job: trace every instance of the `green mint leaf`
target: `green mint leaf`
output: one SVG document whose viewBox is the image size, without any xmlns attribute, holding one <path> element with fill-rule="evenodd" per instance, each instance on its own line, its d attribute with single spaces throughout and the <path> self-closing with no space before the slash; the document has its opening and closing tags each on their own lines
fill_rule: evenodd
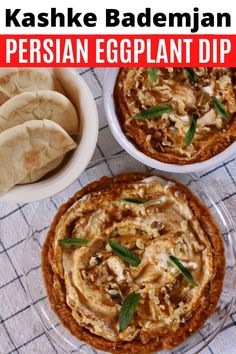
<svg viewBox="0 0 236 354">
<path fill-rule="evenodd" d="M 148 202 L 148 200 L 144 199 L 139 199 L 125 198 L 126 199 L 122 199 L 121 202 L 129 204 L 144 204 Z"/>
<path fill-rule="evenodd" d="M 162 114 L 171 112 L 173 110 L 171 106 L 163 104 L 160 104 L 144 110 L 137 114 L 132 117 L 135 119 L 153 119 L 162 116 Z"/>
<path fill-rule="evenodd" d="M 196 73 L 193 68 L 184 68 L 185 72 L 186 71 L 188 78 L 188 79 L 191 84 L 195 84 L 197 81 L 197 77 Z"/>
<path fill-rule="evenodd" d="M 211 96 L 211 99 L 214 106 L 216 112 L 221 116 L 223 117 L 221 118 L 228 119 L 229 117 L 229 116 L 228 112 L 226 108 L 215 96 Z"/>
<path fill-rule="evenodd" d="M 155 83 L 156 83 L 157 79 L 157 68 L 148 68 L 148 72 L 152 82 Z"/>
<path fill-rule="evenodd" d="M 192 118 L 192 120 L 189 128 L 186 134 L 185 139 L 185 146 L 188 147 L 191 143 L 192 139 L 193 139 L 196 132 L 197 121 L 198 115 L 195 113 L 193 113 Z"/>
<path fill-rule="evenodd" d="M 133 292 L 128 295 L 128 296 L 124 301 L 121 307 L 120 313 L 119 316 L 119 331 L 121 332 L 125 330 L 128 326 L 134 315 L 136 308 L 140 301 L 140 295 L 134 292 Z"/>
<path fill-rule="evenodd" d="M 58 241 L 58 243 L 66 246 L 75 246 L 80 247 L 88 244 L 89 242 L 89 240 L 88 239 L 80 238 L 64 238 L 66 239 L 62 239 Z"/>
<path fill-rule="evenodd" d="M 129 263 L 132 266 L 137 266 L 139 265 L 141 261 L 138 255 L 129 249 L 122 245 L 111 240 L 108 241 L 108 242 L 111 248 L 115 253 L 117 255 L 125 262 Z"/>
<path fill-rule="evenodd" d="M 170 261 L 171 261 L 182 274 L 187 281 L 192 284 L 196 286 L 198 285 L 194 279 L 192 275 L 188 270 L 181 262 L 179 259 L 173 256 L 169 256 Z"/>
</svg>

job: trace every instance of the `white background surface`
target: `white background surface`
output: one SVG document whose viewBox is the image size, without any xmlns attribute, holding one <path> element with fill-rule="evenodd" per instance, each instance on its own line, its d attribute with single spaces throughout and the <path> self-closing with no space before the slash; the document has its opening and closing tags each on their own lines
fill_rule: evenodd
<svg viewBox="0 0 236 354">
<path fill-rule="evenodd" d="M 184 33 L 190 34 L 190 28 L 174 28 L 152 26 L 151 28 L 141 28 L 137 26 L 134 28 L 125 28 L 121 26 L 107 29 L 105 26 L 105 8 L 112 8 L 118 9 L 120 13 L 129 12 L 137 13 L 141 12 L 147 7 L 151 7 L 153 13 L 159 12 L 163 12 L 167 14 L 170 12 L 188 12 L 193 13 L 193 7 L 199 7 L 199 13 L 208 12 L 216 13 L 217 12 L 230 12 L 231 16 L 231 28 L 200 28 L 198 34 L 236 34 L 236 13 L 235 9 L 236 5 L 234 0 L 226 0 L 222 1 L 204 0 L 193 1 L 185 0 L 178 1 L 168 0 L 163 1 L 151 0 L 142 1 L 130 0 L 131 1 L 123 0 L 116 1 L 106 0 L 99 1 L 91 0 L 81 1 L 75 0 L 65 1 L 45 0 L 35 1 L 23 0 L 19 1 L 15 0 L 1 1 L 0 18 L 0 33 L 23 34 L 35 34 L 39 33 L 44 34 L 57 34 L 61 33 L 68 34 L 96 34 L 100 33 L 115 34 L 152 34 L 175 34 Z M 13 27 L 9 28 L 5 28 L 5 9 L 8 8 L 14 9 L 19 8 L 23 9 L 21 13 L 28 12 L 32 12 L 36 14 L 40 12 L 48 12 L 51 7 L 56 7 L 58 11 L 65 12 L 68 7 L 73 7 L 75 11 L 84 13 L 89 12 L 94 12 L 97 16 L 97 26 L 93 27 L 51 28 L 47 27 L 43 28 L 17 28 Z"/>
</svg>

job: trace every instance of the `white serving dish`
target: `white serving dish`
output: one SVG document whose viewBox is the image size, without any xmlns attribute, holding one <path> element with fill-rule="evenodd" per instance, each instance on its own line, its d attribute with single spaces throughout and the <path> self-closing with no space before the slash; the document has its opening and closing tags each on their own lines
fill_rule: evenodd
<svg viewBox="0 0 236 354">
<path fill-rule="evenodd" d="M 61 166 L 52 173 L 41 180 L 32 184 L 18 185 L 14 187 L 3 196 L 0 199 L 0 201 L 19 202 L 17 203 L 32 202 L 48 198 L 60 192 L 66 188 L 85 170 L 91 159 L 97 142 L 98 132 L 98 117 L 96 105 L 90 90 L 84 80 L 74 70 L 66 68 L 55 68 L 57 69 L 52 69 L 55 75 L 61 83 L 67 96 L 73 103 L 78 113 L 80 121 L 80 126 L 77 141 L 78 145 L 76 149 L 68 154 Z"/>
<path fill-rule="evenodd" d="M 202 170 L 209 169 L 221 163 L 226 160 L 231 156 L 236 153 L 236 141 L 232 144 L 222 152 L 211 158 L 207 160 L 202 162 L 185 165 L 170 164 L 161 162 L 149 157 L 137 149 L 133 143 L 128 139 L 122 130 L 116 112 L 115 105 L 113 97 L 113 93 L 118 73 L 121 68 L 112 68 L 110 69 L 106 69 L 104 80 L 103 92 L 104 106 L 109 126 L 113 135 L 119 144 L 132 156 L 144 164 L 156 169 L 167 172 L 178 173 L 189 173 L 196 172 Z"/>
<path fill-rule="evenodd" d="M 108 157 L 95 161 L 91 162 L 88 167 L 81 175 L 79 179 L 79 184 L 75 183 L 61 193 L 51 199 L 47 199 L 41 202 L 33 218 L 29 227 L 29 231 L 21 253 L 28 257 L 22 257 L 24 277 L 24 282 L 29 302 L 34 314 L 35 323 L 40 324 L 45 332 L 58 347 L 68 354 L 106 354 L 105 352 L 91 347 L 90 345 L 79 340 L 75 337 L 62 325 L 53 311 L 48 300 L 42 275 L 41 266 L 41 253 L 43 244 L 51 223 L 59 207 L 83 186 L 95 181 L 104 176 L 112 176 L 130 172 L 148 172 L 147 168 L 127 154 L 123 154 L 118 156 Z M 206 321 L 202 327 L 185 341 L 175 348 L 171 350 L 159 351 L 151 354 L 196 354 L 201 352 L 213 339 L 220 331 L 224 325 L 234 305 L 236 293 L 235 234 L 235 226 L 230 213 L 225 202 L 221 200 L 223 196 L 219 187 L 220 181 L 211 176 L 210 183 L 206 185 L 203 180 L 199 179 L 196 174 L 169 174 L 168 177 L 176 180 L 189 187 L 196 196 L 198 196 L 202 203 L 209 208 L 218 226 L 224 242 L 226 261 L 225 275 L 223 289 L 215 311 Z M 166 175 L 153 169 L 152 174 Z"/>
</svg>

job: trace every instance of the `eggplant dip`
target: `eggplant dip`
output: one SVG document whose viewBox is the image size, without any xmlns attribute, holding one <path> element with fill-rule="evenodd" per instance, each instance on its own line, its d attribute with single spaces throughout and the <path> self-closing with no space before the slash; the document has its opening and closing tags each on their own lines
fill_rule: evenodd
<svg viewBox="0 0 236 354">
<path fill-rule="evenodd" d="M 116 353 L 150 353 L 157 350 L 173 348 L 182 342 L 201 327 L 207 319 L 214 311 L 221 293 L 225 268 L 224 247 L 219 231 L 208 210 L 190 190 L 177 182 L 143 174 L 136 173 L 122 175 L 111 178 L 106 177 L 85 187 L 60 208 L 54 219 L 43 246 L 42 261 L 42 269 L 49 300 L 53 309 L 63 324 L 73 335 L 99 349 Z"/>
<path fill-rule="evenodd" d="M 207 160 L 223 151 L 236 140 L 236 99 L 235 95 L 236 73 L 235 68 L 124 68 L 119 71 L 115 87 L 114 96 L 117 113 L 123 130 L 126 135 L 140 151 L 152 158 L 167 163 L 173 163 L 181 165 L 189 164 Z"/>
</svg>

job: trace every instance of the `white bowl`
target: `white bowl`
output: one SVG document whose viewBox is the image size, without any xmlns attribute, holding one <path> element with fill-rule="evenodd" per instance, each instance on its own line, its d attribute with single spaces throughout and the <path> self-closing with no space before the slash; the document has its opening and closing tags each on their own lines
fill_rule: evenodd
<svg viewBox="0 0 236 354">
<path fill-rule="evenodd" d="M 78 113 L 80 121 L 80 127 L 77 141 L 78 145 L 75 150 L 68 154 L 68 157 L 59 169 L 45 178 L 35 183 L 23 185 L 17 185 L 0 198 L 0 201 L 20 202 L 31 202 L 41 200 L 52 196 L 60 192 L 69 186 L 86 168 L 90 161 L 96 146 L 98 134 L 98 117 L 96 105 L 90 90 L 84 80 L 73 70 L 66 68 L 57 68 L 52 70 L 62 85 L 68 98 L 72 101 Z"/>
<path fill-rule="evenodd" d="M 153 168 L 163 171 L 175 173 L 190 173 L 206 169 L 209 169 L 221 163 L 227 159 L 231 156 L 236 153 L 236 141 L 232 144 L 222 152 L 211 158 L 207 160 L 202 162 L 185 165 L 170 164 L 161 162 L 149 157 L 137 149 L 133 143 L 128 139 L 122 130 L 116 112 L 115 105 L 113 97 L 113 93 L 116 81 L 117 76 L 120 68 L 112 68 L 110 69 L 106 69 L 104 80 L 103 92 L 104 106 L 109 126 L 112 133 L 115 138 L 120 145 L 132 156 L 136 159 L 145 164 Z"/>
</svg>

